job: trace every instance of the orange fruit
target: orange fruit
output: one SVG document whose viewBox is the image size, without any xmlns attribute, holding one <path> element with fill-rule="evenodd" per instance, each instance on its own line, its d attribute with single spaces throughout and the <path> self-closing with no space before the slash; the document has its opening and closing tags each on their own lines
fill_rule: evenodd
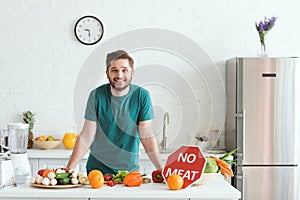
<svg viewBox="0 0 300 200">
<path fill-rule="evenodd" d="M 181 189 L 184 183 L 184 181 L 182 177 L 183 176 L 181 176 L 177 174 L 174 174 L 172 175 L 167 178 L 167 182 L 169 189 L 173 190 L 177 190 Z"/>
<path fill-rule="evenodd" d="M 36 137 L 35 140 L 40 141 L 46 141 L 47 139 L 47 137 L 43 135 L 42 136 Z"/>
<path fill-rule="evenodd" d="M 90 185 L 94 188 L 99 188 L 103 186 L 104 182 L 104 178 L 102 172 L 99 170 L 95 170 L 97 169 L 90 171 L 88 175 L 88 180 Z"/>
<path fill-rule="evenodd" d="M 62 141 L 66 149 L 73 149 L 75 145 L 77 138 L 77 134 L 75 133 L 65 133 L 63 139 L 63 141 Z"/>
</svg>

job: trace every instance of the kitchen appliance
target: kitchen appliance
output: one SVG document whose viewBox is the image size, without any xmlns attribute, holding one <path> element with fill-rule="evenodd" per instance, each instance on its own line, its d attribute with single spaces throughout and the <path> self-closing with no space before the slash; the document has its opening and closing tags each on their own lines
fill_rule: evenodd
<svg viewBox="0 0 300 200">
<path fill-rule="evenodd" d="M 16 186 L 16 184 L 13 169 L 11 158 L 9 153 L 6 153 L 0 152 L 0 189 L 2 189 Z"/>
<path fill-rule="evenodd" d="M 16 181 L 17 184 L 21 184 L 25 182 L 26 178 L 31 175 L 31 171 L 29 162 L 27 154 L 28 136 L 28 130 L 29 126 L 28 124 L 18 123 L 7 124 L 8 132 L 8 140 L 9 150 L 11 154 L 11 157 L 13 169 Z"/>
<path fill-rule="evenodd" d="M 0 132 L 0 189 L 16 186 L 13 170 L 10 154 L 8 151 L 7 140 L 7 130 L 5 129 L 1 129 Z"/>
<path fill-rule="evenodd" d="M 259 58 L 234 58 L 226 61 L 226 88 L 227 100 L 226 98 L 227 110 L 225 124 L 225 143 L 228 151 L 237 148 L 239 148 L 235 156 L 238 165 L 234 167 L 235 176 L 232 180 L 232 184 L 241 191 L 243 200 L 294 200 L 299 199 L 298 189 L 299 190 L 298 174 L 299 168 L 299 135 L 300 127 L 299 108 L 300 100 L 299 96 L 300 86 L 299 66 L 297 65 L 298 59 L 293 57 L 287 58 Z"/>
<path fill-rule="evenodd" d="M 208 134 L 209 140 L 209 146 L 207 147 L 208 151 L 206 152 L 213 154 L 219 154 L 226 153 L 226 150 L 224 146 L 223 147 L 219 145 L 220 132 L 219 129 L 210 129 Z"/>
<path fill-rule="evenodd" d="M 0 153 L 4 153 L 8 151 L 8 133 L 7 129 L 0 129 Z"/>
</svg>

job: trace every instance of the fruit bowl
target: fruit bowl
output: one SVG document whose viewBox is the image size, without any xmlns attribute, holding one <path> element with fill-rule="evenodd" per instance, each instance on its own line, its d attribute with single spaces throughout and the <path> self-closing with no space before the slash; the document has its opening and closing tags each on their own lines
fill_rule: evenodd
<svg viewBox="0 0 300 200">
<path fill-rule="evenodd" d="M 61 144 L 62 141 L 60 140 L 47 141 L 43 141 L 33 140 L 34 145 L 35 145 L 40 148 L 43 149 L 51 149 L 55 148 L 60 144 Z"/>
</svg>

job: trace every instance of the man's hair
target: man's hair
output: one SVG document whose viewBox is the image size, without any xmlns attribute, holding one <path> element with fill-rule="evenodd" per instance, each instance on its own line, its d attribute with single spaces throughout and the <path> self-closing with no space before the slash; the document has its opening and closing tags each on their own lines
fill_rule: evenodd
<svg viewBox="0 0 300 200">
<path fill-rule="evenodd" d="M 131 68 L 133 68 L 134 62 L 134 61 L 129 55 L 126 51 L 122 50 L 118 50 L 114 52 L 112 52 L 107 54 L 106 60 L 106 64 L 107 68 L 109 68 L 112 61 L 120 59 L 127 59 Z"/>
</svg>

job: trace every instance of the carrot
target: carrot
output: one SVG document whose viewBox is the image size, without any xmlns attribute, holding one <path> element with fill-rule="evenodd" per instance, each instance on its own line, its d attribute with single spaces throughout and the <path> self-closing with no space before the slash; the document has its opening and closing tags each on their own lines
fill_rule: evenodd
<svg viewBox="0 0 300 200">
<path fill-rule="evenodd" d="M 224 168 L 226 167 L 222 168 L 221 169 L 221 173 L 223 171 L 224 172 L 230 176 L 232 176 L 230 177 L 234 176 L 233 172 L 232 171 L 229 167 Z"/>
<path fill-rule="evenodd" d="M 218 166 L 222 167 L 221 166 L 227 167 L 228 165 L 226 162 L 216 157 L 212 156 L 210 157 L 213 158 L 216 162 L 218 165 Z"/>
<path fill-rule="evenodd" d="M 227 174 L 224 170 L 224 168 L 221 168 L 221 172 L 223 175 L 226 180 L 228 178 Z"/>
</svg>

